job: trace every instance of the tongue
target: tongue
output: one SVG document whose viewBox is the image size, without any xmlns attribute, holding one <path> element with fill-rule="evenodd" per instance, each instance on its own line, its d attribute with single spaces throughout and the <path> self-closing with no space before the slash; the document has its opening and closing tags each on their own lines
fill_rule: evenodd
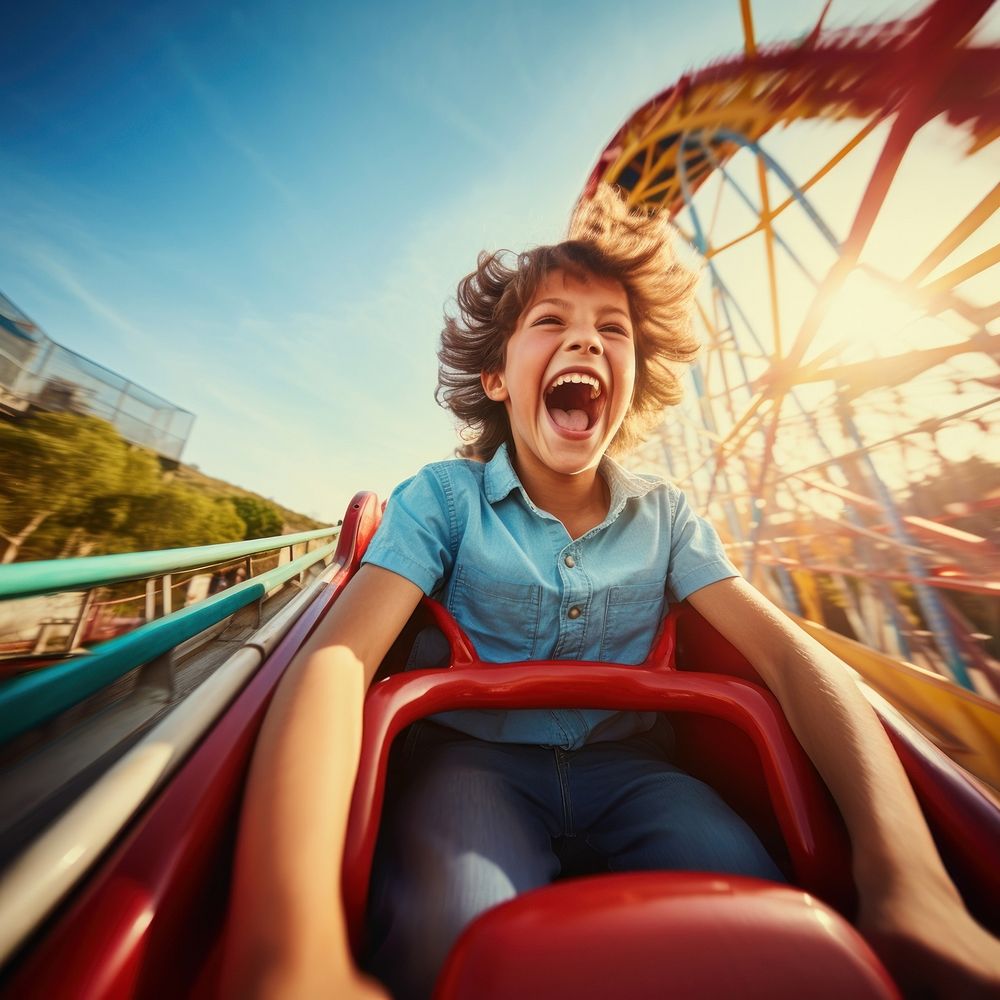
<svg viewBox="0 0 1000 1000">
<path fill-rule="evenodd" d="M 565 429 L 577 431 L 587 430 L 588 425 L 588 417 L 586 411 L 579 409 L 566 410 L 557 408 L 552 408 L 550 412 L 555 423 Z"/>
</svg>

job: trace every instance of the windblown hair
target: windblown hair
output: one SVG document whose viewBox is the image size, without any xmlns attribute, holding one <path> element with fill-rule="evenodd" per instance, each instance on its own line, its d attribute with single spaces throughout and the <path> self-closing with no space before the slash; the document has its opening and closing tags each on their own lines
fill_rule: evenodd
<svg viewBox="0 0 1000 1000">
<path fill-rule="evenodd" d="M 694 359 L 699 346 L 691 327 L 691 308 L 697 276 L 677 260 L 664 220 L 630 209 L 614 188 L 602 184 L 592 198 L 580 202 L 571 222 L 567 240 L 558 244 L 537 247 L 514 256 L 510 250 L 479 254 L 477 269 L 459 282 L 456 298 L 458 317 L 446 315 L 441 340 L 436 400 L 459 419 L 464 446 L 458 453 L 488 461 L 503 442 L 512 440 L 504 404 L 488 399 L 482 387 L 480 373 L 503 370 L 507 343 L 545 276 L 557 268 L 583 282 L 592 276 L 621 282 L 629 301 L 636 353 L 636 381 L 631 406 L 609 450 L 622 454 L 640 443 L 666 407 L 678 403 L 683 393 L 675 368 Z"/>
</svg>

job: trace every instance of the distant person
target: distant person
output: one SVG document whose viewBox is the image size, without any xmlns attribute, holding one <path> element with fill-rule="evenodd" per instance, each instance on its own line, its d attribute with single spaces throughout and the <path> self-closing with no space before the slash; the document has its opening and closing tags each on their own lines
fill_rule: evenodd
<svg viewBox="0 0 1000 1000">
<path fill-rule="evenodd" d="M 487 660 L 574 659 L 640 663 L 649 651 L 663 613 L 664 594 L 687 601 L 744 654 L 777 697 L 794 731 L 829 786 L 849 827 L 860 905 L 858 924 L 895 975 L 937 997 L 979 996 L 1000 988 L 1000 944 L 972 920 L 944 869 L 907 779 L 874 713 L 841 663 L 740 577 L 713 530 L 676 487 L 657 478 L 630 474 L 608 456 L 630 447 L 680 394 L 675 369 L 695 354 L 688 316 L 694 279 L 676 262 L 660 221 L 632 213 L 606 189 L 578 212 L 569 241 L 526 251 L 512 261 L 487 253 L 458 287 L 459 317 L 447 319 L 440 352 L 439 395 L 466 426 L 475 458 L 430 464 L 394 491 L 363 565 L 287 671 L 260 734 L 244 805 L 225 967 L 226 995 L 245 997 L 379 996 L 381 988 L 354 969 L 338 899 L 342 848 L 358 754 L 363 693 L 423 594 L 439 596 Z M 373 876 L 370 968 L 398 998 L 426 998 L 456 937 L 480 912 L 557 876 L 551 839 L 571 833 L 586 837 L 615 870 L 691 869 L 783 879 L 752 830 L 710 789 L 669 762 L 665 724 L 644 711 L 454 711 L 422 723 L 413 740 L 408 784 L 388 815 Z M 573 769 L 573 795 L 560 773 Z"/>
<path fill-rule="evenodd" d="M 213 595 L 229 588 L 245 580 L 246 576 L 246 569 L 242 565 L 237 567 L 232 567 L 217 571 L 212 575 L 208 593 Z"/>
</svg>

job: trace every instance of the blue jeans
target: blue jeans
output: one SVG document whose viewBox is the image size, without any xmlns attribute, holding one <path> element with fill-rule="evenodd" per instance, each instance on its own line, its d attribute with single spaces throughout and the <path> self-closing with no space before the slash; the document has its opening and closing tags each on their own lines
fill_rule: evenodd
<svg viewBox="0 0 1000 1000">
<path fill-rule="evenodd" d="M 707 786 L 666 761 L 661 728 L 620 742 L 594 743 L 574 751 L 532 745 L 488 743 L 426 721 L 411 730 L 407 741 L 400 794 L 387 807 L 375 860 L 369 909 L 370 953 L 366 966 L 401 1000 L 429 997 L 440 968 L 461 930 L 483 911 L 528 890 L 552 883 L 562 869 L 552 841 L 574 837 L 603 858 L 611 871 L 677 869 L 749 875 L 780 882 L 786 881 L 751 829 Z"/>
</svg>

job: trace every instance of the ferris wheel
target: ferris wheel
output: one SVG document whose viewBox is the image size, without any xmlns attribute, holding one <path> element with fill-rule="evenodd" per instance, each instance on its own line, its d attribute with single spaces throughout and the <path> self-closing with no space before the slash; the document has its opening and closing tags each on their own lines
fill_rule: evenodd
<svg viewBox="0 0 1000 1000">
<path fill-rule="evenodd" d="M 758 47 L 749 0 L 741 0 L 744 53 L 681 78 L 633 113 L 610 141 L 590 174 L 582 198 L 604 183 L 619 186 L 633 205 L 667 215 L 706 270 L 695 315 L 705 349 L 691 372 L 686 403 L 668 413 L 637 461 L 659 466 L 711 515 L 744 572 L 877 685 L 907 701 L 910 681 L 944 678 L 970 691 L 968 702 L 1000 699 L 996 630 L 1000 611 L 1000 217 L 1000 174 L 993 142 L 1000 133 L 1000 47 L 987 38 L 991 0 L 935 1 L 911 18 L 847 30 L 827 30 L 828 0 L 809 34 L 788 44 Z M 943 728 L 937 709 L 917 708 L 926 729 Z"/>
</svg>

